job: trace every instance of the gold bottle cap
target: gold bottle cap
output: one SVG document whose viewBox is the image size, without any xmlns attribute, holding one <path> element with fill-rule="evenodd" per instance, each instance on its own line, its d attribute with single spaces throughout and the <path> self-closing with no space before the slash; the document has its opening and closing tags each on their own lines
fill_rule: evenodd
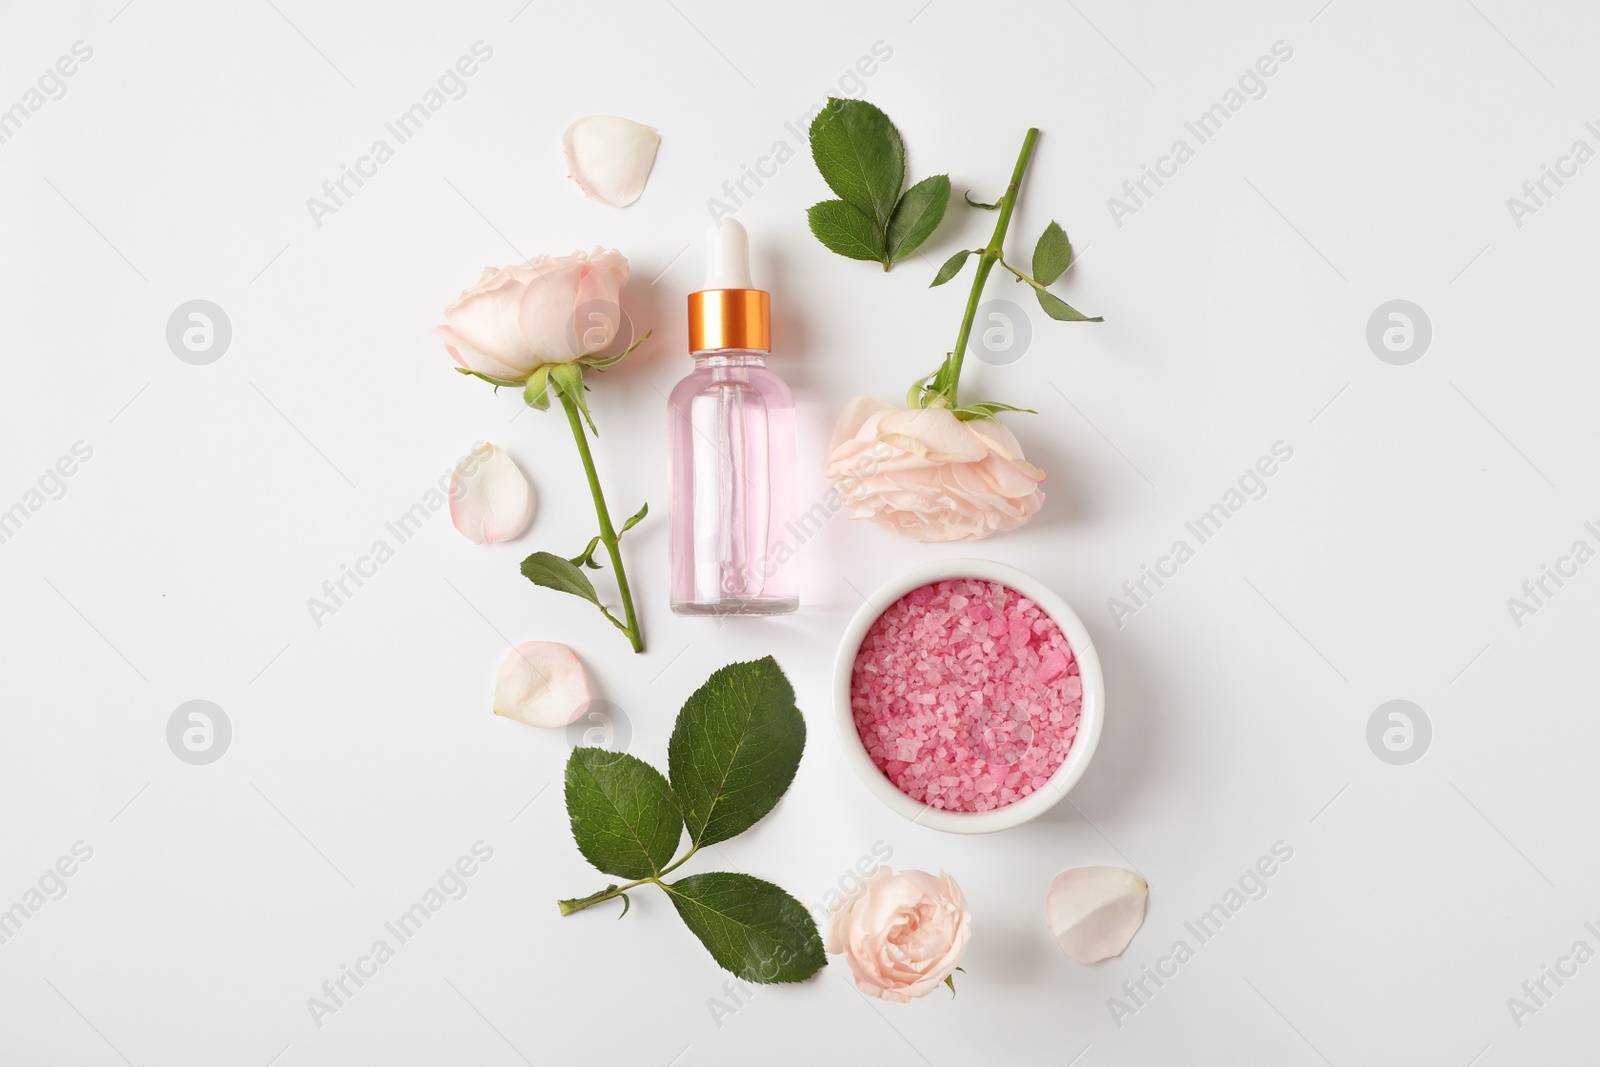
<svg viewBox="0 0 1600 1067">
<path fill-rule="evenodd" d="M 695 291 L 688 294 L 688 335 L 690 352 L 724 349 L 751 349 L 771 351 L 770 314 L 770 295 L 767 291 L 751 288 L 726 288 Z"/>
</svg>

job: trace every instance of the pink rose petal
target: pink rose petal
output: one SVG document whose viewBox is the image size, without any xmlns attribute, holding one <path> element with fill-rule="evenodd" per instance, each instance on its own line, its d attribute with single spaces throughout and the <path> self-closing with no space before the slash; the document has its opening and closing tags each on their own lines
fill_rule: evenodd
<svg viewBox="0 0 1600 1067">
<path fill-rule="evenodd" d="M 451 476 L 449 499 L 452 521 L 458 530 L 471 541 L 480 544 L 509 540 L 524 533 L 532 517 L 534 504 L 532 487 L 515 462 L 504 450 L 486 442 L 476 448 L 458 463 Z"/>
<path fill-rule="evenodd" d="M 498 669 L 494 697 L 494 713 L 535 726 L 551 728 L 563 727 L 576 720 L 591 700 L 591 692 L 584 668 L 570 648 L 555 642 L 529 642 L 518 646 L 507 655 Z"/>
</svg>

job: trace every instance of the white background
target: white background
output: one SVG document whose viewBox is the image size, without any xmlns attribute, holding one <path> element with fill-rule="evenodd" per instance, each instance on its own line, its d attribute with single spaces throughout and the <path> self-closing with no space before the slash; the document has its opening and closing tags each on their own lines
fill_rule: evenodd
<svg viewBox="0 0 1600 1067">
<path fill-rule="evenodd" d="M 712 2 L 367 4 L 100 2 L 7 6 L 0 20 L 0 108 L 13 104 L 79 39 L 94 55 L 0 150 L 0 287 L 6 312 L 0 510 L 17 502 L 80 440 L 94 455 L 0 550 L 5 709 L 0 725 L 0 909 L 14 904 L 78 840 L 94 855 L 0 952 L 0 1060 L 7 1064 L 426 1064 L 1042 1063 L 1533 1064 L 1590 1058 L 1600 963 L 1590 963 L 1518 1027 L 1506 1003 L 1600 920 L 1592 655 L 1600 564 L 1589 564 L 1518 628 L 1505 602 L 1600 519 L 1592 301 L 1600 163 L 1583 169 L 1518 228 L 1505 203 L 1600 119 L 1591 7 L 1487 0 L 1075 3 L 845 2 L 786 7 Z M 1028 125 L 1044 130 L 1008 247 L 1021 262 L 1048 219 L 1060 219 L 1084 257 L 1057 288 L 1104 325 L 1056 324 L 1031 307 L 1032 348 L 1006 368 L 969 360 L 966 393 L 1039 408 L 1007 419 L 1048 477 L 1045 510 L 1023 530 L 971 546 L 915 545 L 841 516 L 802 549 L 802 612 L 722 626 L 667 611 L 663 395 L 684 372 L 684 294 L 697 285 L 708 198 L 767 153 L 881 40 L 893 53 L 864 84 L 905 133 L 912 179 L 943 171 L 979 199 L 998 195 Z M 693 863 L 751 871 L 815 902 L 881 840 L 898 866 L 951 871 L 969 893 L 976 931 L 958 992 L 901 1007 L 863 998 L 837 963 L 801 987 L 762 988 L 717 1022 L 725 978 L 658 895 L 561 919 L 553 901 L 604 886 L 571 845 L 558 783 L 568 741 L 488 714 L 491 674 L 511 641 L 567 640 L 631 724 L 631 752 L 660 763 L 677 706 L 717 665 L 774 652 L 796 685 L 811 737 L 791 793 L 761 826 Z M 1027 827 L 973 840 L 914 827 L 880 807 L 842 762 L 828 702 L 833 646 L 862 593 L 910 562 L 970 553 L 1005 560 L 1046 579 L 1085 616 L 1107 672 L 1108 720 L 1098 757 L 1068 802 Z M 532 550 L 577 551 L 594 524 L 565 422 L 454 374 L 430 327 L 483 266 L 601 244 L 633 260 L 625 307 L 655 337 L 593 393 L 604 479 L 615 511 L 654 510 L 625 546 L 649 647 L 636 659 L 595 610 L 524 582 L 516 563 Z M 827 254 L 805 231 L 804 207 L 828 195 L 803 150 L 739 208 L 775 309 L 775 366 L 794 386 L 801 410 L 802 506 L 823 493 L 819 464 L 833 415 L 856 392 L 897 398 L 950 347 L 967 285 L 927 289 L 934 264 L 985 239 L 993 216 L 956 207 L 925 251 L 890 274 Z M 438 515 L 319 629 L 306 604 L 480 438 L 508 447 L 537 484 L 541 508 L 521 541 L 480 549 Z M 1086 968 L 1062 958 L 1043 930 L 1043 889 L 1058 869 L 1099 862 L 1136 868 L 1152 883 L 1148 921 L 1122 958 Z M 584 113 L 617 113 L 658 126 L 665 138 L 644 198 L 623 212 L 584 200 L 563 174 L 560 131 Z M 480 839 L 494 859 L 336 1014 L 314 1025 L 306 1003 Z M 1294 458 L 1121 629 L 1105 604 L 1280 439 Z M 317 227 L 305 204 L 480 39 L 494 56 L 348 203 Z M 1277 40 L 1294 56 L 1166 185 L 1118 227 L 1106 201 L 1156 159 Z M 211 366 L 180 363 L 164 339 L 169 314 L 196 297 L 226 309 L 234 339 Z M 233 722 L 232 747 L 210 767 L 181 763 L 164 737 L 174 707 L 214 700 Z M 1424 759 L 1391 767 L 1367 747 L 1368 716 L 1395 697 L 1417 702 L 1434 726 Z M 1425 308 L 1434 340 L 1420 362 L 1393 367 L 1368 349 L 1367 318 L 1392 298 Z M 1280 840 L 1294 855 L 1209 944 L 1184 930 Z M 1107 1002 L 1182 937 L 1195 956 L 1119 1028 Z"/>
</svg>

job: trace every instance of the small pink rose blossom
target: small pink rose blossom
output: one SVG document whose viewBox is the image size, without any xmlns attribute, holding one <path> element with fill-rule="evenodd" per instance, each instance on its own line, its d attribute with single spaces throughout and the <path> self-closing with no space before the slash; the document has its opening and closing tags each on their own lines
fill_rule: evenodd
<svg viewBox="0 0 1600 1067">
<path fill-rule="evenodd" d="M 875 398 L 859 397 L 845 408 L 834 431 L 826 467 L 827 477 L 853 507 L 853 515 L 919 541 L 975 540 L 1020 526 L 1041 508 L 1044 494 L 1037 487 L 1045 474 L 1024 459 L 1020 445 L 1010 430 L 994 419 L 962 420 L 946 408 L 898 409 Z"/>
<path fill-rule="evenodd" d="M 590 253 L 577 252 L 566 256 L 539 256 L 523 264 L 485 270 L 477 282 L 445 309 L 446 324 L 434 329 L 456 362 L 468 369 L 498 380 L 523 381 L 540 365 L 568 363 L 605 350 L 621 325 L 620 292 L 629 275 L 629 262 L 619 251 L 596 249 Z"/>
<path fill-rule="evenodd" d="M 958 884 L 943 871 L 937 876 L 913 869 L 896 873 L 882 866 L 867 880 L 861 893 L 837 905 L 826 919 L 825 948 L 831 954 L 843 954 L 861 992 L 886 1000 L 904 1003 L 933 991 L 956 969 L 964 955 L 971 933 L 971 917 Z"/>
</svg>

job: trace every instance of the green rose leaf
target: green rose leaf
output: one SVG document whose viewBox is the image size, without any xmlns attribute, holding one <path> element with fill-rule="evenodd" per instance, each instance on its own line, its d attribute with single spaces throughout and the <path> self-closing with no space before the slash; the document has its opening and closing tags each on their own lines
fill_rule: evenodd
<svg viewBox="0 0 1600 1067">
<path fill-rule="evenodd" d="M 1049 285 L 1059 278 L 1071 264 L 1072 250 L 1068 237 L 1059 225 L 1052 219 L 1041 236 L 1033 253 L 1032 266 L 1033 277 L 1040 285 Z"/>
<path fill-rule="evenodd" d="M 851 259 L 886 262 L 886 255 L 883 230 L 859 209 L 841 200 L 831 200 L 819 203 L 810 208 L 807 215 L 810 228 L 819 241 L 832 251 Z"/>
<path fill-rule="evenodd" d="M 831 98 L 810 126 L 809 134 L 813 158 L 820 174 L 835 194 L 874 221 L 880 234 L 887 229 L 904 181 L 904 149 L 900 134 L 884 112 L 863 100 Z"/>
<path fill-rule="evenodd" d="M 732 664 L 715 672 L 686 702 L 679 714 L 669 742 L 669 775 L 694 847 L 724 841 L 748 829 L 773 809 L 791 782 L 798 768 L 805 742 L 805 722 L 795 703 L 794 691 L 774 659 L 769 656 L 758 661 Z"/>
<path fill-rule="evenodd" d="M 664 886 L 679 915 L 710 952 L 718 964 L 744 981 L 763 983 L 791 983 L 810 977 L 826 963 L 823 944 L 812 917 L 800 903 L 776 885 L 748 875 L 726 871 L 689 876 Z"/>
<path fill-rule="evenodd" d="M 645 518 L 648 512 L 648 503 L 646 503 L 633 515 L 627 519 L 621 528 L 617 532 L 619 537 L 634 527 Z"/>
<path fill-rule="evenodd" d="M 570 557 L 567 561 L 578 567 L 586 567 L 590 569 L 601 569 L 601 564 L 594 559 L 594 553 L 601 543 L 601 538 L 596 534 L 588 543 L 584 551 L 574 557 Z"/>
<path fill-rule="evenodd" d="M 935 175 L 913 185 L 899 200 L 890 219 L 887 235 L 887 250 L 891 263 L 898 262 L 916 250 L 934 231 L 944 216 L 951 196 L 951 185 L 947 175 Z"/>
<path fill-rule="evenodd" d="M 1103 317 L 1089 317 L 1078 311 L 1052 294 L 1042 289 L 1034 289 L 1043 310 L 1053 319 L 1064 321 L 1076 321 L 1103 322 Z"/>
<path fill-rule="evenodd" d="M 635 757 L 598 748 L 579 747 L 570 754 L 565 773 L 565 795 L 573 836 L 584 857 L 600 871 L 631 879 L 655 877 L 671 860 L 682 834 L 682 820 L 678 804 L 666 779 L 656 769 Z"/>
<path fill-rule="evenodd" d="M 968 190 L 964 194 L 964 198 L 967 204 L 974 208 L 985 210 L 996 210 L 1001 206 L 997 203 L 986 203 L 973 200 Z"/>
<path fill-rule="evenodd" d="M 536 552 L 524 559 L 520 568 L 522 575 L 537 585 L 574 595 L 600 606 L 597 594 L 591 582 L 574 561 L 560 557 L 548 552 Z M 593 547 L 592 543 L 590 549 L 588 554 L 592 554 Z"/>
<path fill-rule="evenodd" d="M 955 254 L 941 266 L 929 286 L 936 287 L 949 281 L 961 271 L 967 258 L 974 253 L 974 250 L 966 249 Z"/>
</svg>

